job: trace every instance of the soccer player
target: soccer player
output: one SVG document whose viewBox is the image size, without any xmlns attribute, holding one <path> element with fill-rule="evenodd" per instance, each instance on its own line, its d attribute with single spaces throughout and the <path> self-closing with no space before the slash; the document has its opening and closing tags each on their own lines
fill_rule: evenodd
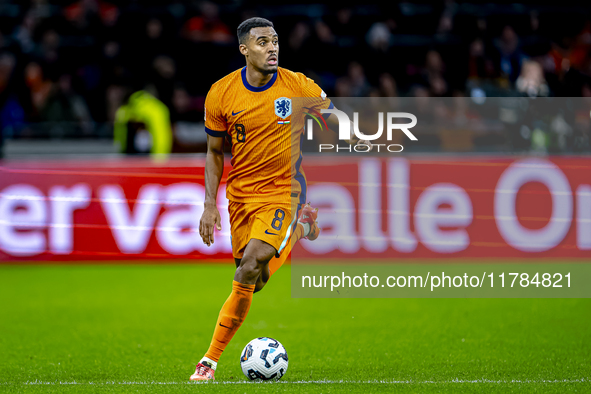
<svg viewBox="0 0 591 394">
<path fill-rule="evenodd" d="M 237 267 L 230 295 L 221 309 L 210 346 L 189 380 L 212 380 L 220 356 L 248 314 L 254 292 L 261 290 L 273 273 L 282 265 L 295 242 L 303 237 L 312 240 L 318 238 L 317 210 L 306 204 L 306 179 L 301 167 L 300 135 L 292 133 L 289 121 L 291 113 L 291 97 L 306 97 L 317 98 L 316 110 L 333 108 L 332 104 L 318 85 L 304 75 L 278 67 L 278 36 L 271 21 L 261 18 L 251 18 L 241 23 L 238 28 L 239 50 L 246 58 L 246 67 L 233 72 L 212 85 L 205 102 L 205 124 L 208 145 L 205 170 L 206 197 L 200 224 L 200 234 L 205 244 L 210 245 L 214 242 L 214 228 L 221 230 L 221 219 L 216 205 L 217 193 L 224 167 L 223 148 L 224 137 L 232 141 L 232 168 L 227 179 L 227 195 L 229 206 L 233 255 Z M 338 127 L 338 119 L 332 114 L 326 119 L 330 124 Z"/>
</svg>

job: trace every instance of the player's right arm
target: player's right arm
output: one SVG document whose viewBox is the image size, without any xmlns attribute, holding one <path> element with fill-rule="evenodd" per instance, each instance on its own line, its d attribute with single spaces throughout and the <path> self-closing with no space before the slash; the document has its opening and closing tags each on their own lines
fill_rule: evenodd
<svg viewBox="0 0 591 394">
<path fill-rule="evenodd" d="M 205 104 L 205 130 L 207 134 L 207 152 L 205 170 L 205 184 L 206 194 L 204 204 L 204 210 L 201 218 L 199 231 L 204 243 L 209 246 L 214 243 L 214 226 L 219 232 L 221 229 L 221 218 L 216 204 L 217 198 L 217 193 L 223 172 L 224 164 L 223 145 L 227 130 L 227 123 L 222 110 L 220 101 L 220 93 L 217 84 L 214 84 L 207 96 Z"/>
<path fill-rule="evenodd" d="M 223 145 L 224 138 L 220 137 L 214 137 L 208 134 L 207 139 L 207 152 L 205 170 L 205 185 L 206 193 L 203 212 L 200 223 L 200 234 L 204 243 L 209 246 L 214 243 L 214 226 L 219 232 L 221 229 L 221 218 L 216 204 L 217 198 L 217 194 L 223 171 L 224 166 Z"/>
</svg>

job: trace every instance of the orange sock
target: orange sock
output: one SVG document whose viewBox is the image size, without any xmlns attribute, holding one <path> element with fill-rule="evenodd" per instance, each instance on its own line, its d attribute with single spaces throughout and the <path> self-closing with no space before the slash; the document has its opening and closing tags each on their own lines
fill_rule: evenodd
<svg viewBox="0 0 591 394">
<path fill-rule="evenodd" d="M 217 362 L 226 347 L 247 316 L 252 300 L 255 285 L 243 284 L 233 280 L 232 292 L 221 309 L 216 325 L 210 346 L 205 356 Z"/>
<path fill-rule="evenodd" d="M 273 258 L 269 263 L 269 271 L 271 277 L 284 263 L 290 259 L 290 255 L 289 251 L 284 251 L 279 258 Z"/>
</svg>

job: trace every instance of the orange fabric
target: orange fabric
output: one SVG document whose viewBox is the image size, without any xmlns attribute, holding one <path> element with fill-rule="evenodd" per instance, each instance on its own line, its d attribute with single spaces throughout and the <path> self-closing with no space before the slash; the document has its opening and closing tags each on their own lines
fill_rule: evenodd
<svg viewBox="0 0 591 394">
<path fill-rule="evenodd" d="M 228 208 L 230 216 L 233 256 L 239 259 L 243 257 L 244 251 L 250 239 L 259 239 L 273 246 L 279 255 L 285 249 L 280 246 L 288 244 L 291 236 L 290 224 L 292 224 L 291 209 L 291 204 L 279 202 L 267 203 L 245 203 L 229 201 Z"/>
<path fill-rule="evenodd" d="M 291 257 L 290 253 L 286 253 L 291 251 L 291 244 L 288 246 L 290 250 L 285 253 L 282 254 L 278 257 L 273 258 L 269 263 L 269 268 L 270 278 L 286 261 L 291 259 Z"/>
<path fill-rule="evenodd" d="M 275 248 L 278 255 L 282 255 L 286 249 L 288 254 L 291 247 L 288 247 L 297 223 L 297 216 L 299 213 L 299 197 L 291 197 L 291 204 L 280 201 L 269 203 L 259 203 L 253 202 L 245 203 L 229 201 L 228 210 L 230 215 L 232 247 L 234 258 L 241 259 L 250 239 L 259 239 L 269 244 Z"/>
<path fill-rule="evenodd" d="M 216 325 L 210 346 L 205 356 L 217 362 L 226 347 L 247 316 L 252 300 L 255 285 L 243 284 L 233 280 L 232 292 L 221 309 Z"/>
<path fill-rule="evenodd" d="M 300 142 L 304 125 L 281 124 L 277 122 L 291 122 L 291 97 L 310 97 L 315 109 L 329 108 L 331 102 L 316 83 L 302 74 L 280 68 L 268 84 L 260 88 L 251 86 L 246 79 L 246 67 L 230 74 L 213 84 L 207 96 L 205 104 L 205 126 L 208 133 L 217 137 L 230 136 L 232 143 L 232 168 L 227 177 L 227 197 L 230 201 L 243 202 L 270 202 L 282 199 L 289 201 L 290 193 L 300 193 L 305 186 L 300 157 Z"/>
</svg>

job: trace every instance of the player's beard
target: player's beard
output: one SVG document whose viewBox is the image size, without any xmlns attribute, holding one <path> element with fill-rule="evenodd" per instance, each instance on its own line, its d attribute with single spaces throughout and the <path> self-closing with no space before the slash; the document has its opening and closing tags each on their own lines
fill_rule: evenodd
<svg viewBox="0 0 591 394">
<path fill-rule="evenodd" d="M 273 74 L 277 72 L 278 67 L 276 64 L 272 69 L 268 69 L 263 71 L 264 74 L 269 75 Z"/>
<path fill-rule="evenodd" d="M 264 68 L 254 67 L 254 69 L 264 75 L 271 75 L 276 73 L 277 71 L 278 66 L 276 65 L 270 67 L 273 67 L 271 68 L 266 67 Z"/>
<path fill-rule="evenodd" d="M 267 68 L 263 68 L 261 71 L 262 73 L 266 75 L 270 75 L 276 73 L 278 68 L 278 61 L 277 64 L 272 66 L 268 66 Z"/>
<path fill-rule="evenodd" d="M 266 62 L 268 62 L 268 58 L 265 59 L 265 62 L 261 70 L 262 73 L 266 75 L 270 75 L 276 73 L 278 69 L 278 65 L 279 61 L 278 58 L 278 54 L 276 54 L 277 62 L 275 65 L 270 65 Z"/>
</svg>

